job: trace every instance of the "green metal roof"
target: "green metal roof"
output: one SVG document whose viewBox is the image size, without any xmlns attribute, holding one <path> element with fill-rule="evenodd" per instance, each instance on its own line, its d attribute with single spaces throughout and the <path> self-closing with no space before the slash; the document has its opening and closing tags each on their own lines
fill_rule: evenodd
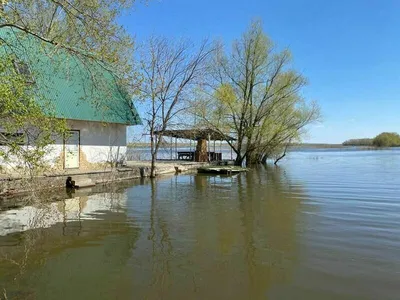
<svg viewBox="0 0 400 300">
<path fill-rule="evenodd" d="M 141 124 L 141 120 L 134 106 L 131 98 L 123 87 L 118 84 L 119 80 L 115 75 L 99 62 L 94 60 L 76 56 L 39 40 L 13 28 L 0 28 L 0 35 L 1 42 L 0 51 L 0 56 L 6 53 L 16 56 L 18 60 L 22 61 L 28 65 L 32 73 L 37 101 L 43 99 L 52 106 L 50 110 L 56 117 L 61 118 L 77 120 L 95 121 L 131 125 Z"/>
</svg>

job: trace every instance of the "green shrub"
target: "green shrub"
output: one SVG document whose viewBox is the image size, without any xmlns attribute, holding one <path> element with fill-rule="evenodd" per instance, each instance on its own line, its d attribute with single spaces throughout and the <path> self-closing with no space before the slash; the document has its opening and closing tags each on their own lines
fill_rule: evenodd
<svg viewBox="0 0 400 300">
<path fill-rule="evenodd" d="M 400 135 L 396 133 L 393 133 L 385 132 L 376 136 L 373 140 L 373 145 L 377 147 L 396 147 L 400 146 Z"/>
</svg>

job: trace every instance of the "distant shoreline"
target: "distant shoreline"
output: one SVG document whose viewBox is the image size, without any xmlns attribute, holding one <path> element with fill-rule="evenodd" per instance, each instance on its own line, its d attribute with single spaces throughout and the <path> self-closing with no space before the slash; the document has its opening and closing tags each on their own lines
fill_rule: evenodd
<svg viewBox="0 0 400 300">
<path fill-rule="evenodd" d="M 371 150 L 379 148 L 372 146 L 354 146 L 338 144 L 313 143 L 302 143 L 300 144 L 294 144 L 290 146 L 290 148 L 301 149 L 340 149 L 357 148 L 366 150 L 369 149 Z M 175 144 L 165 143 L 160 147 L 167 148 L 175 148 L 175 146 L 179 148 L 190 147 L 190 143 L 179 143 Z M 130 143 L 126 146 L 129 148 L 149 148 L 151 143 Z M 224 142 L 221 146 L 225 149 L 229 149 L 229 146 Z M 216 148 L 220 148 L 220 142 L 216 142 Z M 191 144 L 192 148 L 195 148 L 196 143 L 194 142 Z M 211 141 L 211 147 L 213 147 L 213 143 Z"/>
<path fill-rule="evenodd" d="M 337 149 L 342 149 L 357 148 L 365 150 L 369 150 L 378 149 L 378 147 L 372 146 L 353 145 L 333 144 L 313 143 L 303 143 L 301 144 L 294 144 L 290 146 L 290 148 L 305 149 L 317 149 L 315 148 L 324 149 L 330 149 L 328 148 Z"/>
</svg>

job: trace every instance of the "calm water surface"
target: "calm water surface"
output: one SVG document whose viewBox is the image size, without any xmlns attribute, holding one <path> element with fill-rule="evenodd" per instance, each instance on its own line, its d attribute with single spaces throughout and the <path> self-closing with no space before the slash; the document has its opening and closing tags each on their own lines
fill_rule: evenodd
<svg viewBox="0 0 400 300">
<path fill-rule="evenodd" d="M 260 168 L 236 177 L 216 177 L 189 175 L 163 177 L 155 181 L 135 181 L 103 192 L 87 194 L 79 191 L 65 200 L 0 212 L 0 300 L 4 293 L 10 299 L 400 299 L 400 151 L 316 151 L 291 152 L 279 168 Z"/>
</svg>

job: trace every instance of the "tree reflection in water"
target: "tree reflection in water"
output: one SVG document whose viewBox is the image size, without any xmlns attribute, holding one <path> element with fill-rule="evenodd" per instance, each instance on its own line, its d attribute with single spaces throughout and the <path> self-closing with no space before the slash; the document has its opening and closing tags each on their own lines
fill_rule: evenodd
<svg viewBox="0 0 400 300">
<path fill-rule="evenodd" d="M 257 299 L 264 298 L 272 287 L 289 280 L 296 262 L 296 232 L 302 229 L 298 227 L 298 217 L 299 195 L 304 193 L 300 185 L 291 183 L 283 169 L 273 167 L 273 169 L 256 169 L 236 177 L 224 177 L 199 175 L 156 180 L 151 183 L 151 204 L 149 216 L 149 230 L 148 239 L 151 243 L 152 254 L 146 254 L 146 243 L 139 241 L 136 248 L 137 263 L 141 265 L 140 272 L 133 273 L 137 298 L 158 299 L 185 299 L 189 298 L 212 299 Z"/>
</svg>

